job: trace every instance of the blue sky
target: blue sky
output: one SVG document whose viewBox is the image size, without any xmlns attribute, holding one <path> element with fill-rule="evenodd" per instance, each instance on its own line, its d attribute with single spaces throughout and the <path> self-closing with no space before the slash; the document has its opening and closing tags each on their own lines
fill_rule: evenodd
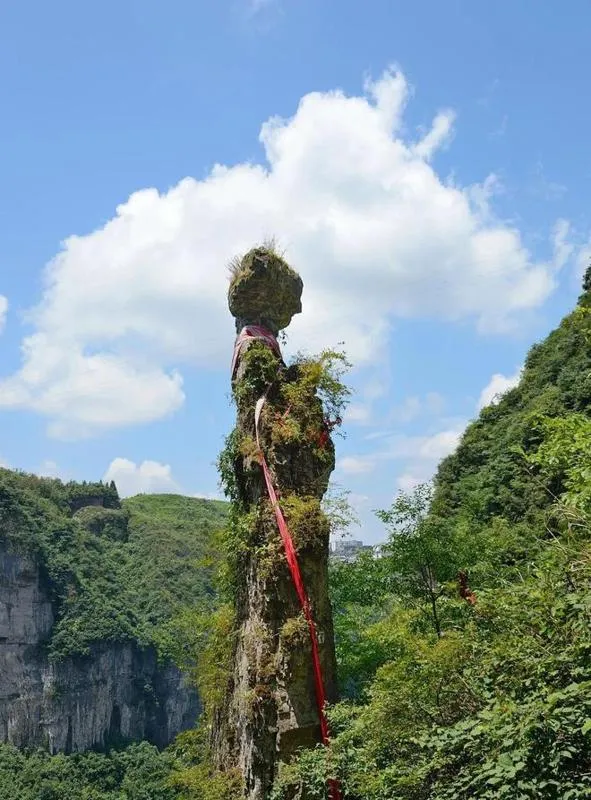
<svg viewBox="0 0 591 800">
<path fill-rule="evenodd" d="M 483 402 L 513 383 L 529 347 L 554 327 L 578 297 L 582 267 L 591 251 L 588 77 L 591 66 L 588 38 L 591 10 L 583 0 L 560 4 L 501 0 L 495 4 L 332 0 L 106 1 L 88 4 L 59 1 L 4 4 L 0 10 L 0 320 L 0 461 L 16 468 L 79 479 L 115 477 L 123 493 L 155 490 L 214 495 L 218 490 L 213 462 L 234 417 L 228 398 L 228 368 L 234 328 L 225 306 L 226 260 L 266 235 L 276 235 L 305 281 L 304 312 L 290 327 L 290 348 L 316 350 L 343 341 L 355 364 L 350 380 L 355 390 L 334 481 L 351 492 L 369 542 L 383 535 L 370 509 L 387 505 L 397 489 L 427 478 Z"/>
</svg>

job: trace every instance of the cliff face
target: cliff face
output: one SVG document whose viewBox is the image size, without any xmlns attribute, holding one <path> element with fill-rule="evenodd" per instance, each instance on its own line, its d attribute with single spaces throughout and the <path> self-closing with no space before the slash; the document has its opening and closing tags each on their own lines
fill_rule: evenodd
<svg viewBox="0 0 591 800">
<path fill-rule="evenodd" d="M 169 653 L 169 625 L 185 611 L 211 599 L 213 591 L 208 566 L 215 533 L 224 522 L 226 513 L 223 503 L 173 495 L 143 496 L 120 502 L 115 486 L 98 483 L 71 483 L 0 469 L 0 740 L 20 747 L 45 746 L 52 752 L 75 752 L 130 740 L 146 740 L 163 747 L 176 735 L 194 724 L 200 710 L 197 693 L 171 663 L 158 662 L 156 646 Z"/>
<path fill-rule="evenodd" d="M 119 740 L 148 740 L 159 746 L 167 745 L 174 736 L 194 723 L 200 710 L 197 695 L 186 683 L 182 673 L 174 666 L 159 666 L 154 648 L 143 649 L 131 642 L 95 644 L 88 656 L 68 658 L 54 664 L 43 652 L 54 623 L 54 611 L 47 586 L 38 566 L 32 558 L 0 549 L 0 742 L 8 742 L 20 747 L 43 746 L 51 752 L 78 752 Z"/>
</svg>

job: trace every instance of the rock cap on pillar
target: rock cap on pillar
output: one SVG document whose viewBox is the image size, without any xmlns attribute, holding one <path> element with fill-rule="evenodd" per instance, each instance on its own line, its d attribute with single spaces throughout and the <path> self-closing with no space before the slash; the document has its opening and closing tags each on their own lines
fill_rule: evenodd
<svg viewBox="0 0 591 800">
<path fill-rule="evenodd" d="M 276 336 L 278 332 L 288 326 L 293 316 L 302 311 L 301 297 L 303 289 L 303 283 L 301 278 L 272 247 L 261 246 L 253 248 L 232 266 L 232 274 L 228 294 L 229 310 L 236 319 L 237 332 L 247 325 L 263 325 Z"/>
</svg>

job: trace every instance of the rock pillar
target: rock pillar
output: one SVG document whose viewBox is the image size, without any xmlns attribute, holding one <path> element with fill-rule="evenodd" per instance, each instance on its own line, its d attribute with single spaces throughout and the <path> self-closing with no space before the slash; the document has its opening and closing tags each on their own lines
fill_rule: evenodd
<svg viewBox="0 0 591 800">
<path fill-rule="evenodd" d="M 335 654 L 327 569 L 330 525 L 320 506 L 334 465 L 334 449 L 322 402 L 317 393 L 324 376 L 322 362 L 303 358 L 287 368 L 275 339 L 301 309 L 302 280 L 272 249 L 256 248 L 235 265 L 229 292 L 229 307 L 237 322 L 238 339 L 233 366 L 232 387 L 237 409 L 237 425 L 229 441 L 228 457 L 231 464 L 230 490 L 233 502 L 233 548 L 237 634 L 233 656 L 232 675 L 224 707 L 218 711 L 214 726 L 213 750 L 216 766 L 224 770 L 238 768 L 243 776 L 247 800 L 267 800 L 279 763 L 290 760 L 299 747 L 311 747 L 322 740 L 315 688 L 310 634 L 294 584 L 261 469 L 261 451 L 265 458 L 294 543 L 316 630 L 325 692 L 328 702 L 335 700 Z M 259 424 L 260 451 L 255 430 L 255 405 L 262 396 L 265 400 Z"/>
</svg>

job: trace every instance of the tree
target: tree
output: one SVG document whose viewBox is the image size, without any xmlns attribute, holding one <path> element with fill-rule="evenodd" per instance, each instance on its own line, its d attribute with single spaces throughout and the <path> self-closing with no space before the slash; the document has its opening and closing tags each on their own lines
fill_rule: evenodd
<svg viewBox="0 0 591 800">
<path fill-rule="evenodd" d="M 390 537 L 384 553 L 390 558 L 398 593 L 402 596 L 413 597 L 425 600 L 430 605 L 432 622 L 438 637 L 442 634 L 440 616 L 438 612 L 438 601 L 442 593 L 442 584 L 454 576 L 454 562 L 450 539 L 441 519 L 429 514 L 433 493 L 432 484 L 420 484 L 408 493 L 400 492 L 388 510 L 379 510 L 375 513 L 389 529 Z"/>
</svg>

